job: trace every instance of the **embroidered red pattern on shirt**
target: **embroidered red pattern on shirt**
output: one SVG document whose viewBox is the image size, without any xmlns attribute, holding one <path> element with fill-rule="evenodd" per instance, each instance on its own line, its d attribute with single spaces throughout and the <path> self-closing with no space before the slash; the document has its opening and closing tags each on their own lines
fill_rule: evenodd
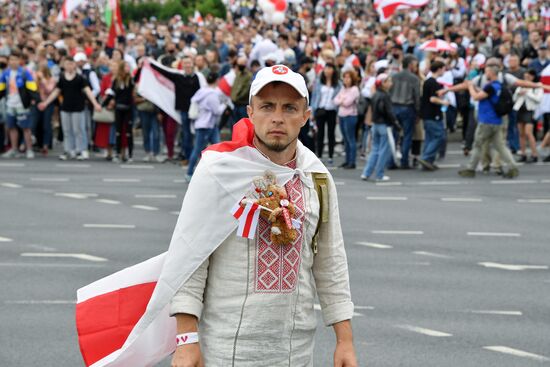
<svg viewBox="0 0 550 367">
<path fill-rule="evenodd" d="M 256 247 L 255 291 L 263 293 L 291 293 L 295 288 L 297 283 L 301 260 L 301 254 L 303 238 L 303 225 L 298 231 L 298 235 L 294 243 L 283 246 L 271 245 L 270 235 L 271 225 L 265 218 L 260 217 Z M 299 176 L 295 175 L 285 186 L 289 199 L 296 206 L 296 212 L 295 219 L 302 223 L 304 222 L 305 210 L 303 190 L 302 183 Z M 294 160 L 287 165 L 291 168 L 297 167 Z"/>
</svg>

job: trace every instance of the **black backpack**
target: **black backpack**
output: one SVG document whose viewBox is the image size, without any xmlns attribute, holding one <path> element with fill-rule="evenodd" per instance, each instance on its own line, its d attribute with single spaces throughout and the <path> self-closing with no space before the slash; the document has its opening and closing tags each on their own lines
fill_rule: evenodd
<svg viewBox="0 0 550 367">
<path fill-rule="evenodd" d="M 501 88 L 500 92 L 498 96 L 498 101 L 493 104 L 495 111 L 498 116 L 504 116 L 509 114 L 512 110 L 514 104 L 512 94 L 509 89 L 506 85 L 506 77 L 503 73 L 503 83 L 501 83 Z"/>
</svg>

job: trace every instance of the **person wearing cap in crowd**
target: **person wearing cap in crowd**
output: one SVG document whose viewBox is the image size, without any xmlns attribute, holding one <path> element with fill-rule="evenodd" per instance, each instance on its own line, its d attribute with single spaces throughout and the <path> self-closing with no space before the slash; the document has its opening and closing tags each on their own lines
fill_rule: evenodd
<svg viewBox="0 0 550 367">
<path fill-rule="evenodd" d="M 371 129 L 372 133 L 372 148 L 362 174 L 360 176 L 362 180 L 368 180 L 375 170 L 377 181 L 388 181 L 390 178 L 384 175 L 384 170 L 391 152 L 388 137 L 388 127 L 393 126 L 400 130 L 401 128 L 393 112 L 391 99 L 389 95 L 392 85 L 392 79 L 387 73 L 382 73 L 377 76 L 375 81 L 376 91 L 372 98 L 372 125 Z"/>
<path fill-rule="evenodd" d="M 529 69 L 534 69 L 538 76 L 539 76 L 544 68 L 549 65 L 550 65 L 550 57 L 548 57 L 548 52 L 546 44 L 542 44 L 538 49 L 538 55 L 536 59 L 532 61 L 529 65 Z"/>
<path fill-rule="evenodd" d="M 220 236 L 221 242 L 206 259 L 188 259 L 200 263 L 171 299 L 170 312 L 177 320 L 178 345 L 172 359 L 172 367 L 237 365 L 244 366 L 313 366 L 313 348 L 316 325 L 314 305 L 316 294 L 319 298 L 325 324 L 333 326 L 337 340 L 333 366 L 344 367 L 358 366 L 353 345 L 351 322 L 354 307 L 351 301 L 346 257 L 339 219 L 335 185 L 329 172 L 313 153 L 298 141 L 298 133 L 310 116 L 308 91 L 303 77 L 283 65 L 276 65 L 259 71 L 251 86 L 247 110 L 249 118 L 239 121 L 234 128 L 233 141 L 212 146 L 204 152 L 189 187 L 180 218 L 183 228 L 176 227 L 171 246 L 192 244 L 193 238 L 186 239 L 184 228 L 186 205 L 192 198 L 187 198 L 205 185 L 212 187 L 211 194 L 200 198 L 201 206 L 218 208 L 217 192 L 229 195 L 239 203 L 244 192 L 226 191 L 240 187 L 247 191 L 253 180 L 267 171 L 280 184 L 288 199 L 296 207 L 299 235 L 289 244 L 277 245 L 271 242 L 269 222 L 260 215 L 255 239 L 240 238 L 234 228 L 229 235 Z M 321 202 L 314 186 L 318 173 L 326 177 L 328 202 Z M 320 205 L 326 205 L 327 222 L 319 222 Z M 320 224 L 318 241 L 314 240 L 315 228 Z M 204 228 L 212 236 L 216 229 Z M 286 262 L 292 252 L 292 262 Z"/>
</svg>

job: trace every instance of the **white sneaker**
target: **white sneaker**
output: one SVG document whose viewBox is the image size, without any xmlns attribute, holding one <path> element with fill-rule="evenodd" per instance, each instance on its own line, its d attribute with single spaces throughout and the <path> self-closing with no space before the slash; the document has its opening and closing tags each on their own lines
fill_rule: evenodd
<svg viewBox="0 0 550 367">
<path fill-rule="evenodd" d="M 59 157 L 60 160 L 64 161 L 68 160 L 69 156 L 65 151 L 64 153 L 62 153 Z"/>
<path fill-rule="evenodd" d="M 71 159 L 75 159 L 77 156 L 75 152 L 73 151 L 72 150 L 69 154 L 69 158 Z"/>
<path fill-rule="evenodd" d="M 34 151 L 32 149 L 28 149 L 26 152 L 26 158 L 29 159 L 34 159 L 35 157 Z"/>
<path fill-rule="evenodd" d="M 16 150 L 15 149 L 11 149 L 9 150 L 3 154 L 2 153 L 2 158 L 7 158 L 5 159 L 12 158 L 16 158 L 17 156 L 18 155 Z"/>
<path fill-rule="evenodd" d="M 120 163 L 120 160 L 118 156 L 113 156 L 112 160 L 112 164 L 113 163 L 117 164 Z"/>
<path fill-rule="evenodd" d="M 133 163 L 133 158 L 129 157 L 131 158 L 126 159 L 126 161 L 124 162 L 129 163 Z"/>
<path fill-rule="evenodd" d="M 88 160 L 89 158 L 89 154 L 88 150 L 85 150 L 81 152 L 81 159 L 84 160 Z"/>
<path fill-rule="evenodd" d="M 360 176 L 361 180 L 365 181 L 369 180 L 369 177 L 365 175 L 361 174 L 363 175 Z"/>
<path fill-rule="evenodd" d="M 147 154 L 147 156 L 146 154 L 142 160 L 144 162 L 150 162 L 151 160 L 151 154 Z"/>
<path fill-rule="evenodd" d="M 378 182 L 382 182 L 389 181 L 390 179 L 390 177 L 388 176 L 383 176 L 382 178 L 378 179 L 375 180 Z"/>
<path fill-rule="evenodd" d="M 84 159 L 83 155 L 82 153 L 78 153 L 76 156 L 76 160 L 81 161 L 85 160 Z"/>
<path fill-rule="evenodd" d="M 157 155 L 156 154 L 155 158 L 158 163 L 162 163 L 166 162 L 167 158 L 165 155 L 159 155 L 161 154 Z"/>
</svg>

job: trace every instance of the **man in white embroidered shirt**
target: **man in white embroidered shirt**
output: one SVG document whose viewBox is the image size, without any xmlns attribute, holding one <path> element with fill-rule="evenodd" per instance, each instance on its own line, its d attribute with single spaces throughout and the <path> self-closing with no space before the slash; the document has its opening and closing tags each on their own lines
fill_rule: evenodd
<svg viewBox="0 0 550 367">
<path fill-rule="evenodd" d="M 210 147 L 217 155 L 216 159 L 208 158 L 200 162 L 193 180 L 201 180 L 195 176 L 207 171 L 234 197 L 242 197 L 246 192 L 231 193 L 232 184 L 224 179 L 224 172 L 238 173 L 252 184 L 253 174 L 260 175 L 265 171 L 273 172 L 279 185 L 285 189 L 289 200 L 296 208 L 293 221 L 298 221 L 296 241 L 285 245 L 276 245 L 270 242 L 271 224 L 260 215 L 253 239 L 241 237 L 234 231 L 217 247 L 175 294 L 171 301 L 170 312 L 177 320 L 178 345 L 172 360 L 172 367 L 225 366 L 248 367 L 313 366 L 313 350 L 316 321 L 314 306 L 315 296 L 319 295 L 324 323 L 333 326 L 337 338 L 334 356 L 334 367 L 357 367 L 352 337 L 351 320 L 353 313 L 346 256 L 340 224 L 336 192 L 332 178 L 317 157 L 297 140 L 299 132 L 310 116 L 308 91 L 304 79 L 283 65 L 263 68 L 252 83 L 250 91 L 250 104 L 247 108 L 249 119 L 244 119 L 235 125 L 233 140 Z M 328 195 L 318 195 L 313 175 L 325 174 Z M 320 222 L 321 206 L 328 211 L 328 220 Z M 205 197 L 205 201 L 212 200 L 212 210 L 217 211 L 215 200 Z"/>
</svg>

